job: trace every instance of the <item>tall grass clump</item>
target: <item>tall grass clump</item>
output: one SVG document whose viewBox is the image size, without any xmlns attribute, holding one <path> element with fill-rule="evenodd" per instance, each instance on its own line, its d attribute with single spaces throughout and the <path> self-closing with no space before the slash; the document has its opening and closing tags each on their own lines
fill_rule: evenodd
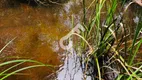
<svg viewBox="0 0 142 80">
<path fill-rule="evenodd" d="M 128 36 L 131 36 L 127 31 L 128 28 L 126 23 L 124 26 L 125 21 L 124 18 L 125 11 L 126 12 L 130 5 L 126 6 L 128 8 L 124 9 L 123 10 L 124 4 L 124 2 L 121 7 L 119 6 L 118 8 L 118 3 L 119 5 L 121 1 L 117 0 L 92 0 L 92 1 L 89 6 L 85 4 L 87 0 L 83 0 L 83 14 L 84 12 L 82 24 L 85 28 L 85 32 L 82 32 L 80 36 L 82 37 L 81 42 L 80 40 L 81 50 L 77 52 L 80 53 L 82 57 L 81 56 L 81 61 L 82 65 L 81 65 L 85 75 L 93 77 L 92 78 L 92 80 L 119 80 L 138 80 L 142 79 L 142 69 L 141 62 L 137 62 L 136 59 L 139 49 L 141 46 L 142 40 L 140 37 L 141 30 L 142 26 L 142 20 L 139 21 L 136 28 L 135 33 L 132 33 L 134 38 L 128 40 Z M 91 15 L 90 13 L 90 8 L 94 10 Z"/>
</svg>

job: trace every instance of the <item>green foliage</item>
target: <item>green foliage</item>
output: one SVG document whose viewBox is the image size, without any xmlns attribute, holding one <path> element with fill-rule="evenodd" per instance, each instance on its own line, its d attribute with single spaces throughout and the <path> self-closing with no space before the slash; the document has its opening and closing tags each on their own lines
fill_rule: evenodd
<svg viewBox="0 0 142 80">
<path fill-rule="evenodd" d="M 138 43 L 137 47 L 136 47 L 136 50 L 134 51 L 134 48 L 137 43 L 137 39 L 138 38 L 142 28 L 142 22 L 139 22 L 136 29 L 136 28 L 135 35 L 134 35 L 133 43 L 132 43 L 132 48 L 130 49 L 130 56 L 129 56 L 129 60 L 128 60 L 129 62 L 128 63 L 129 63 L 129 65 L 132 65 L 133 62 L 135 57 L 136 57 L 136 54 L 137 54 L 138 50 L 142 42 L 141 42 L 141 40 Z M 134 52 L 133 51 L 134 51 Z"/>
<path fill-rule="evenodd" d="M 90 56 L 94 56 L 93 60 L 91 59 L 92 64 L 94 62 L 95 62 L 95 66 L 92 66 L 95 68 L 97 75 L 94 75 L 94 79 L 97 80 L 101 80 L 107 77 L 112 76 L 110 75 L 106 76 L 104 75 L 108 69 L 104 68 L 104 66 L 108 66 L 109 67 L 113 70 L 117 70 L 118 74 L 115 73 L 113 73 L 117 75 L 117 77 L 113 77 L 113 79 L 116 78 L 116 80 L 140 80 L 142 77 L 142 70 L 140 65 L 142 64 L 140 61 L 140 63 L 138 62 L 134 65 L 132 65 L 136 60 L 137 55 L 142 43 L 142 39 L 139 39 L 142 26 L 142 22 L 139 22 L 135 31 L 135 33 L 131 33 L 135 35 L 134 36 L 133 42 L 128 45 L 127 44 L 128 41 L 126 36 L 128 35 L 126 29 L 130 28 L 129 27 L 125 27 L 127 24 L 124 26 L 123 21 L 123 17 L 125 13 L 125 11 L 121 11 L 124 13 L 120 14 L 120 12 L 116 12 L 118 3 L 118 0 L 108 0 L 110 1 L 102 0 L 94 0 L 90 3 L 89 8 L 85 6 L 85 0 L 83 0 L 83 5 L 84 5 L 83 9 L 84 11 L 83 25 L 86 30 L 85 32 L 82 32 L 81 36 L 83 37 L 92 48 L 91 50 L 89 47 L 89 52 L 91 53 L 87 53 L 88 48 L 83 39 L 81 42 L 80 42 L 84 51 L 83 54 L 87 54 L 87 58 L 85 59 L 86 63 L 89 63 Z M 95 9 L 95 13 L 93 12 L 94 13 L 88 17 L 90 18 L 86 17 L 90 7 L 92 7 Z M 102 15 L 102 11 L 103 11 L 106 13 L 105 18 L 104 17 L 104 15 Z M 123 3 L 122 7 L 124 7 L 124 3 L 126 3 L 126 0 L 124 0 Z M 103 21 L 102 23 L 102 18 L 105 19 L 104 23 Z M 104 10 L 104 7 L 108 8 L 104 11 Z M 129 54 L 126 56 L 122 55 L 124 54 Z M 109 59 L 103 59 L 107 57 L 109 57 Z M 92 6 L 92 3 L 94 4 L 96 6 Z M 119 17 L 114 16 L 116 15 L 119 15 Z M 110 62 L 109 64 L 106 62 Z M 107 6 L 107 7 L 105 6 L 106 4 Z"/>
<path fill-rule="evenodd" d="M 13 64 L 16 63 L 15 65 L 11 66 L 9 68 L 5 69 L 4 71 L 0 72 L 0 76 L 1 76 L 0 80 L 3 80 L 9 77 L 9 76 L 16 74 L 16 73 L 23 71 L 23 70 L 27 70 L 27 69 L 36 68 L 36 67 L 47 67 L 48 69 L 49 67 L 54 67 L 52 65 L 44 64 L 42 63 L 34 60 L 29 60 L 29 59 L 18 59 L 18 60 L 10 60 L 10 61 L 7 61 L 2 63 L 0 63 L 0 67 L 3 67 L 7 65 Z M 27 67 L 19 68 L 19 69 L 17 69 L 18 70 L 12 71 L 12 72 L 8 72 L 8 71 L 12 70 L 13 68 L 18 67 L 20 65 L 24 63 L 27 63 L 28 62 L 28 63 L 34 63 L 34 65 L 26 66 Z M 7 72 L 8 72 L 8 73 Z"/>
<path fill-rule="evenodd" d="M 0 76 L 1 76 L 0 80 L 3 80 L 10 76 L 22 71 L 25 70 L 38 67 L 48 67 L 46 68 L 50 67 L 54 67 L 52 65 L 44 64 L 40 62 L 34 60 L 24 59 L 20 59 L 16 60 L 11 60 L 6 62 L 0 63 L 0 67 L 4 67 L 4 66 L 16 63 L 15 65 L 11 66 L 5 70 L 1 72 L 0 71 Z M 18 69 L 9 73 L 6 73 L 9 71 L 16 67 L 17 67 L 22 64 L 24 63 L 28 63 L 26 62 L 33 63 L 35 64 L 33 65 L 32 65 L 21 68 Z"/>
<path fill-rule="evenodd" d="M 17 60 L 12 60 L 0 63 L 0 68 L 2 68 L 9 65 L 14 64 L 12 66 L 8 66 L 10 67 L 6 69 L 5 70 L 0 72 L 0 80 L 4 80 L 10 76 L 22 71 L 29 69 L 38 67 L 42 67 L 53 68 L 54 66 L 46 64 L 43 63 L 35 60 L 25 59 L 15 59 Z M 32 63 L 33 65 L 26 66 L 21 68 L 17 69 L 16 70 L 11 72 L 12 69 L 16 68 L 21 65 L 25 63 Z M 2 51 L 16 38 L 14 38 L 8 42 L 0 51 L 1 54 L 2 52 Z"/>
</svg>

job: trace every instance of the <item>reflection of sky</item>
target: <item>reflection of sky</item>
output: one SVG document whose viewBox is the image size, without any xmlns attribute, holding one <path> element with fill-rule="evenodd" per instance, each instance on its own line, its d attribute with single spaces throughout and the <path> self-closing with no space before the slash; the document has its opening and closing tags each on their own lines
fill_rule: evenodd
<svg viewBox="0 0 142 80">
<path fill-rule="evenodd" d="M 63 54 L 67 54 L 66 58 L 64 62 L 64 65 L 60 68 L 60 72 L 58 72 L 57 76 L 57 80 L 84 80 L 83 78 L 83 74 L 82 70 L 80 66 L 80 62 L 78 57 L 77 59 L 77 56 L 75 52 L 71 52 L 70 54 L 65 53 Z M 64 5 L 64 10 L 67 18 L 60 20 L 63 21 L 64 19 L 64 22 L 63 22 L 66 26 L 71 27 L 72 27 L 72 17 L 74 18 L 75 24 L 79 22 L 81 21 L 79 21 L 80 19 L 80 15 L 78 15 L 82 13 L 81 9 L 83 8 L 77 7 L 73 4 L 76 4 L 77 6 L 81 6 L 80 1 L 81 0 L 73 0 L 75 1 L 70 1 Z M 88 78 L 85 80 L 91 80 L 90 77 L 86 77 Z M 64 16 L 61 11 L 60 16 Z M 77 14 L 74 12 L 71 11 L 77 11 Z"/>
<path fill-rule="evenodd" d="M 133 17 L 134 22 L 137 24 L 139 23 L 139 17 L 137 15 L 134 19 Z"/>
<path fill-rule="evenodd" d="M 57 80 L 84 80 L 83 77 L 83 73 L 81 68 L 80 65 L 79 59 L 77 57 L 76 53 L 71 53 L 73 54 L 68 54 L 64 62 L 64 64 L 60 69 L 62 70 L 58 73 L 57 78 Z M 86 80 L 91 80 L 89 76 Z"/>
</svg>

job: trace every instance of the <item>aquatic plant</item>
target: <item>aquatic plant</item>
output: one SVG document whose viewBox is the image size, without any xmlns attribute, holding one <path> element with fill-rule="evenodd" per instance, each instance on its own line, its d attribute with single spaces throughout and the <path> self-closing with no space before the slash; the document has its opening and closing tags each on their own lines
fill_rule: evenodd
<svg viewBox="0 0 142 80">
<path fill-rule="evenodd" d="M 118 0 L 112 0 L 108 1 L 104 0 L 93 0 L 91 4 L 88 6 L 85 5 L 85 0 L 83 0 L 83 14 L 84 12 L 83 21 L 83 25 L 86 30 L 84 33 L 83 31 L 81 35 L 85 41 L 87 41 L 92 48 L 93 49 L 88 48 L 88 44 L 83 40 L 82 39 L 80 43 L 82 46 L 80 48 L 84 50 L 79 51 L 79 54 L 81 54 L 81 56 L 85 56 L 84 55 L 87 57 L 82 57 L 81 58 L 82 65 L 86 66 L 82 68 L 84 72 L 84 74 L 91 76 L 93 79 L 98 80 L 103 80 L 101 79 L 110 80 L 115 80 L 113 79 L 122 80 L 128 80 L 141 79 L 142 75 L 141 68 L 141 66 L 139 62 L 133 65 L 132 65 L 136 60 L 136 56 L 142 43 L 142 40 L 139 35 L 141 33 L 142 23 L 142 22 L 137 23 L 137 27 L 134 34 L 134 38 L 127 39 L 129 35 L 130 36 L 131 36 L 128 32 L 127 34 L 127 29 L 128 29 L 127 25 L 128 24 L 124 25 L 124 15 L 130 5 L 127 5 L 124 10 L 123 8 L 124 6 L 118 10 L 122 11 L 122 13 L 118 12 L 116 12 L 118 3 Z M 90 16 L 88 17 L 87 18 L 89 10 L 90 9 L 93 7 L 95 10 L 96 11 L 91 14 L 89 13 Z M 130 40 L 134 40 L 129 44 L 128 46 L 128 42 L 130 42 Z"/>
<path fill-rule="evenodd" d="M 44 64 L 35 60 L 25 59 L 19 59 L 15 60 L 12 60 L 1 63 L 0 62 L 0 67 L 5 67 L 3 66 L 8 65 L 16 63 L 15 65 L 11 66 L 3 71 L 1 72 L 0 73 L 0 78 L 1 76 L 0 80 L 3 80 L 7 78 L 12 75 L 16 75 L 17 74 L 18 76 L 18 72 L 19 72 L 29 69 L 39 67 L 48 67 L 46 68 L 52 67 L 50 68 L 54 67 L 52 65 Z M 23 67 L 11 72 L 8 71 L 13 70 L 11 69 L 15 68 L 22 64 L 27 63 L 27 62 L 32 63 L 34 63 L 34 65 L 31 65 Z"/>
<path fill-rule="evenodd" d="M 52 70 L 53 70 L 54 66 L 53 65 L 45 64 L 41 62 L 34 60 L 28 59 L 24 59 L 20 58 L 22 59 L 14 59 L 6 61 L 0 63 L 0 67 L 1 69 L 7 66 L 9 67 L 5 68 L 7 69 L 1 70 L 0 75 L 0 80 L 4 80 L 10 76 L 14 75 L 18 75 L 18 73 L 23 71 L 29 69 L 40 67 L 46 67 Z M 0 55 L 4 49 L 14 40 L 16 39 L 16 37 L 14 38 L 7 43 L 0 51 Z M 26 64 L 29 63 L 31 64 L 26 66 L 20 67 L 19 66 L 23 64 Z M 13 70 L 14 69 L 16 70 Z"/>
</svg>

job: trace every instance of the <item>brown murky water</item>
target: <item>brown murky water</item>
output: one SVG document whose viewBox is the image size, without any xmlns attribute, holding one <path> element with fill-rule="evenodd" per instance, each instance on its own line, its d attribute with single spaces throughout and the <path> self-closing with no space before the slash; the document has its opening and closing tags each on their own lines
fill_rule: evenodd
<svg viewBox="0 0 142 80">
<path fill-rule="evenodd" d="M 81 17 L 79 17 L 79 14 L 82 14 L 81 7 L 83 6 L 79 6 L 81 2 L 78 0 L 73 0 L 69 2 L 62 5 L 52 6 L 48 7 L 44 7 L 36 5 L 37 6 L 30 5 L 27 3 L 22 3 L 16 2 L 9 0 L 0 0 L 0 48 L 3 48 L 10 40 L 14 39 L 0 54 L 0 62 L 16 59 L 30 59 L 39 61 L 46 64 L 50 64 L 56 66 L 58 66 L 62 64 L 62 55 L 63 51 L 58 44 L 61 37 L 62 37 L 68 33 L 72 26 L 72 18 L 73 18 L 75 22 L 73 23 L 77 24 L 80 21 Z M 41 67 L 37 68 L 29 69 L 9 77 L 5 79 L 7 80 L 54 80 L 56 77 L 56 69 L 50 69 L 46 67 Z M 11 71 L 25 67 L 29 65 L 31 65 L 31 63 L 26 63 L 22 65 L 11 70 Z M 2 71 L 13 65 L 9 65 L 7 66 L 1 68 Z M 62 80 L 64 78 L 62 78 L 58 80 Z M 59 78 L 63 76 L 61 74 L 61 76 Z"/>
<path fill-rule="evenodd" d="M 65 18 L 66 21 L 66 16 L 62 16 L 65 12 L 58 13 L 61 11 L 61 8 L 63 12 L 63 8 L 62 7 L 58 8 L 54 7 L 49 8 L 39 7 L 34 7 L 30 6 L 27 4 L 23 4 L 21 3 L 18 7 L 6 8 L 4 7 L 0 9 L 0 48 L 1 48 L 14 38 L 16 39 L 11 43 L 4 49 L 0 55 L 1 61 L 5 60 L 3 61 L 14 59 L 31 59 L 39 61 L 46 64 L 51 64 L 57 66 L 59 66 L 61 63 L 60 59 L 62 58 L 56 53 L 60 53 L 61 51 L 58 44 L 58 40 L 68 32 L 69 30 L 68 24 L 64 23 L 63 24 Z M 54 71 L 50 70 L 46 67 L 41 67 L 39 68 L 38 68 L 27 70 L 23 72 L 23 75 L 18 75 L 12 76 L 6 79 L 7 80 L 50 80 L 50 77 L 49 79 L 46 77 Z M 20 67 L 28 66 L 28 64 L 25 64 Z"/>
</svg>

